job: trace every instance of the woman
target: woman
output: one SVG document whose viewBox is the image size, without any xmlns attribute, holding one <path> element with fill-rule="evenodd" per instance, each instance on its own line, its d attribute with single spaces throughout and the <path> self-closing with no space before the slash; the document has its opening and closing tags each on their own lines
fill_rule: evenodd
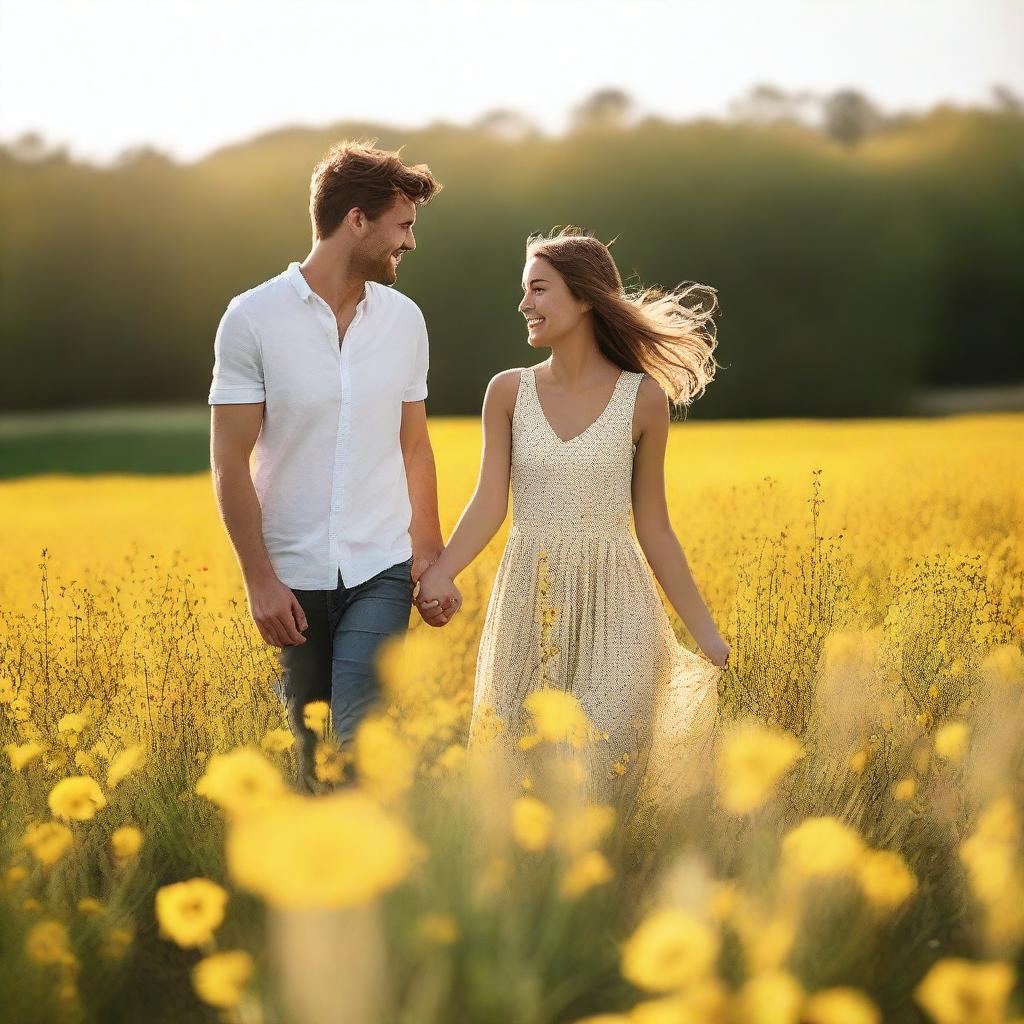
<svg viewBox="0 0 1024 1024">
<path fill-rule="evenodd" d="M 535 366 L 504 371 L 490 381 L 483 404 L 484 449 L 477 487 L 442 555 L 422 576 L 416 598 L 422 611 L 439 602 L 448 610 L 462 602 L 454 581 L 494 536 L 506 516 L 510 481 L 513 499 L 513 521 L 491 595 L 478 655 L 469 747 L 488 734 L 516 761 L 532 745 L 533 721 L 523 701 L 536 690 L 552 688 L 575 694 L 596 731 L 580 754 L 589 764 L 593 795 L 626 806 L 635 800 L 646 772 L 651 789 L 669 787 L 711 736 L 717 712 L 717 681 L 731 650 L 717 629 L 696 586 L 669 519 L 663 480 L 671 402 L 688 405 L 714 377 L 716 293 L 708 288 L 709 309 L 689 307 L 684 300 L 702 286 L 692 284 L 667 294 L 652 288 L 628 295 L 608 247 L 587 232 L 571 227 L 551 236 L 535 235 L 528 239 L 521 306 L 531 348 L 550 347 L 551 358 Z M 644 557 L 708 660 L 678 644 Z M 631 510 L 637 539 L 629 531 Z M 499 734 L 490 735 L 496 715 Z"/>
</svg>

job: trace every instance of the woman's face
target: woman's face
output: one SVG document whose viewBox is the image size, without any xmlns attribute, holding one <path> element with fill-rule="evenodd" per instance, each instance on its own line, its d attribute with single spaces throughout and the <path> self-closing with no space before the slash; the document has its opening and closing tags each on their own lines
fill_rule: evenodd
<svg viewBox="0 0 1024 1024">
<path fill-rule="evenodd" d="M 528 342 L 531 347 L 550 347 L 577 328 L 590 308 L 588 304 L 575 297 L 570 291 L 564 280 L 543 256 L 535 256 L 526 261 L 522 283 L 524 297 L 518 308 L 526 319 L 528 330 Z"/>
</svg>

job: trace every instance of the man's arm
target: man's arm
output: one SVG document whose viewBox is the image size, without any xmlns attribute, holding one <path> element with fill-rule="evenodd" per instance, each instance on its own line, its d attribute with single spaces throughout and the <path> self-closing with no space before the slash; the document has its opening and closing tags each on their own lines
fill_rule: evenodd
<svg viewBox="0 0 1024 1024">
<path fill-rule="evenodd" d="M 219 511 L 234 548 L 243 576 L 252 616 L 263 638 L 268 643 L 279 647 L 306 643 L 300 632 L 308 626 L 303 612 L 293 592 L 279 580 L 274 570 L 263 539 L 261 509 L 249 470 L 249 459 L 262 425 L 264 403 L 216 404 L 211 407 L 211 470 Z"/>
<path fill-rule="evenodd" d="M 402 404 L 400 439 L 412 512 L 410 530 L 414 558 L 412 572 L 413 583 L 418 582 L 423 571 L 437 559 L 444 547 L 439 521 L 436 468 L 427 426 L 427 419 L 424 401 L 407 401 Z"/>
</svg>

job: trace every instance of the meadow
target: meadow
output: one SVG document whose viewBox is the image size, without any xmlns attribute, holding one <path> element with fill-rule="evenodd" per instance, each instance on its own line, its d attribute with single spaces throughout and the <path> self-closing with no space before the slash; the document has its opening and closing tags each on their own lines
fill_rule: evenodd
<svg viewBox="0 0 1024 1024">
<path fill-rule="evenodd" d="M 325 731 L 317 762 L 323 793 L 307 798 L 292 791 L 294 757 L 281 703 L 277 662 L 249 618 L 238 568 L 216 512 L 209 475 L 33 475 L 0 482 L 0 748 L 0 1019 L 13 1022 L 216 1021 L 295 1024 L 799 1024 L 992 1024 L 1024 1018 L 1024 416 L 991 415 L 930 420 L 690 422 L 672 427 L 667 477 L 673 522 L 699 586 L 734 653 L 720 684 L 721 722 L 713 757 L 693 766 L 688 795 L 676 806 L 621 820 L 615 808 L 587 802 L 578 708 L 558 693 L 533 707 L 538 738 L 530 773 L 510 781 L 465 756 L 477 640 L 505 529 L 460 580 L 465 609 L 445 630 L 429 630 L 414 613 L 408 639 L 382 662 L 386 698 L 346 750 Z M 475 421 L 442 418 L 431 422 L 446 536 L 475 485 L 480 440 Z M 354 763 L 360 784 L 336 786 Z M 323 727 L 323 708 L 308 707 L 309 721 Z M 681 643 L 693 641 L 673 615 Z"/>
</svg>

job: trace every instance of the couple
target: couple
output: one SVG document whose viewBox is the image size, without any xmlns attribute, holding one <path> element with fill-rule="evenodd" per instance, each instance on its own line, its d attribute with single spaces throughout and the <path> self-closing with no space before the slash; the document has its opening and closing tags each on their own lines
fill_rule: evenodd
<svg viewBox="0 0 1024 1024">
<path fill-rule="evenodd" d="M 717 707 L 717 679 L 730 653 L 703 602 L 669 520 L 663 481 L 670 402 L 690 402 L 714 376 L 714 291 L 708 311 L 683 304 L 688 289 L 627 295 L 607 246 L 577 229 L 528 240 L 520 306 L 531 347 L 550 347 L 551 358 L 526 369 L 508 369 L 491 379 L 483 403 L 484 450 L 477 488 L 446 546 L 440 534 L 435 468 L 426 419 L 428 336 L 420 309 L 392 286 L 404 254 L 416 248 L 413 229 L 418 209 L 442 189 L 425 165 L 406 166 L 397 154 L 354 142 L 334 146 L 312 172 L 310 202 L 314 246 L 305 261 L 231 300 L 217 328 L 212 388 L 211 466 L 219 509 L 241 566 L 253 618 L 265 642 L 279 648 L 283 690 L 306 784 L 312 785 L 316 738 L 303 719 L 308 702 L 329 701 L 334 736 L 345 744 L 380 694 L 374 659 L 383 641 L 407 628 L 412 603 L 427 624 L 443 627 L 463 604 L 455 580 L 504 523 L 511 483 L 514 517 L 487 611 L 477 665 L 469 745 L 487 733 L 514 758 L 533 729 L 523 702 L 534 690 L 553 688 L 576 695 L 601 738 L 587 747 L 594 779 L 637 789 L 646 755 L 670 773 L 672 752 L 695 749 L 682 738 L 709 733 Z M 678 644 L 643 556 L 706 657 Z"/>
</svg>

